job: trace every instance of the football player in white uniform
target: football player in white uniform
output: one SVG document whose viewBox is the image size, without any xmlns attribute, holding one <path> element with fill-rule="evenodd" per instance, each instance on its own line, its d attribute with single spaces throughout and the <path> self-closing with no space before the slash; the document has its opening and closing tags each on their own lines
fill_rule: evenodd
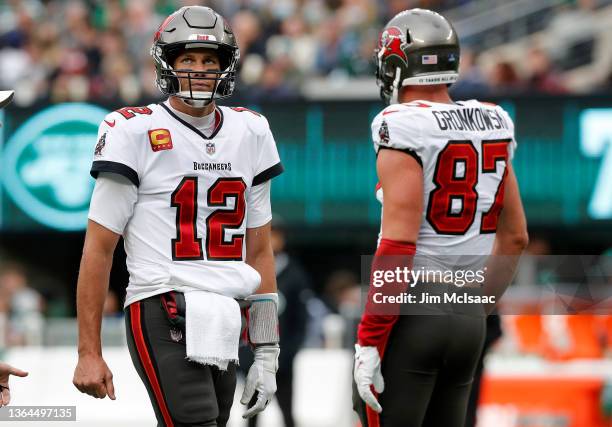
<svg viewBox="0 0 612 427">
<path fill-rule="evenodd" d="M 151 52 L 157 69 L 157 85 L 169 100 L 144 107 L 126 107 L 109 114 L 100 126 L 91 173 L 97 180 L 92 198 L 77 291 L 79 334 L 79 360 L 72 380 L 79 390 L 98 398 L 116 398 L 111 373 L 102 356 L 100 337 L 101 313 L 107 289 L 113 253 L 119 237 L 123 235 L 130 277 L 125 304 L 128 344 L 134 365 L 147 389 L 160 426 L 226 426 L 233 399 L 241 322 L 246 319 L 247 335 L 255 354 L 241 402 L 248 405 L 245 418 L 264 410 L 276 390 L 275 377 L 279 352 L 276 285 L 273 255 L 270 242 L 270 180 L 284 171 L 266 118 L 245 108 L 218 107 L 215 101 L 232 95 L 239 52 L 233 33 L 224 18 L 206 6 L 184 7 L 169 16 L 156 32 Z M 241 304 L 246 301 L 249 309 L 241 319 Z"/>
<path fill-rule="evenodd" d="M 372 134 L 377 155 L 376 167 L 380 183 L 376 195 L 383 205 L 380 236 L 371 271 L 409 265 L 424 258 L 442 265 L 446 263 L 445 256 L 520 255 L 527 243 L 526 221 L 511 161 L 516 145 L 512 120 L 502 108 L 476 101 L 454 102 L 448 94 L 448 86 L 458 78 L 459 42 L 453 26 L 442 16 L 429 10 L 411 9 L 396 15 L 383 29 L 376 52 L 377 62 L 377 78 L 382 97 L 391 104 L 377 115 L 372 124 Z M 376 302 L 369 299 L 358 329 L 354 375 L 355 383 L 354 404 L 364 426 L 440 427 L 463 427 L 470 388 L 485 334 L 484 307 L 469 315 L 454 312 L 444 315 L 398 315 L 400 308 L 387 306 L 385 311 L 367 310 Z M 392 278 L 391 287 L 402 280 Z M 391 288 L 390 295 L 398 294 L 397 288 Z"/>
</svg>

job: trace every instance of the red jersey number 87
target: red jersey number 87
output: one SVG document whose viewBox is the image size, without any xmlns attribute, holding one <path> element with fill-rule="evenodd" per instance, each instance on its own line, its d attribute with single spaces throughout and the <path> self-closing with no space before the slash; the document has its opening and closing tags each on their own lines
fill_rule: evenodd
<svg viewBox="0 0 612 427">
<path fill-rule="evenodd" d="M 484 174 L 498 173 L 498 162 L 503 161 L 503 169 L 502 176 L 496 191 L 493 204 L 488 211 L 481 214 L 480 229 L 481 234 L 496 232 L 498 218 L 503 207 L 504 187 L 507 174 L 508 150 L 509 139 L 482 141 L 482 151 L 480 165 L 478 152 L 471 140 L 458 140 L 450 141 L 440 152 L 436 161 L 433 180 L 436 187 L 430 194 L 426 216 L 427 220 L 436 232 L 440 234 L 463 235 L 472 225 L 476 217 L 478 196 L 476 189 L 478 183 L 479 171 Z"/>
</svg>

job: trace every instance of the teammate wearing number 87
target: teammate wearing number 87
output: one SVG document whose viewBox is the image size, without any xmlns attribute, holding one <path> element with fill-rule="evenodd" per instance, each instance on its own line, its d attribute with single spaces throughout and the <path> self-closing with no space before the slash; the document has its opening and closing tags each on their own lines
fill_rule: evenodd
<svg viewBox="0 0 612 427">
<path fill-rule="evenodd" d="M 371 271 L 414 265 L 415 270 L 424 258 L 443 270 L 453 269 L 447 256 L 475 255 L 479 261 L 490 255 L 508 255 L 507 271 L 515 269 L 517 257 L 527 244 L 526 222 L 511 161 L 516 146 L 512 120 L 501 107 L 475 101 L 453 102 L 447 88 L 458 78 L 459 42 L 453 26 L 442 16 L 429 10 L 411 9 L 397 15 L 383 28 L 376 53 L 378 82 L 383 98 L 390 104 L 374 118 L 372 127 L 378 178 L 377 197 L 383 205 L 380 236 Z M 485 313 L 481 306 L 469 313 L 439 311 L 439 306 L 423 307 L 441 315 L 400 315 L 401 306 L 388 306 L 374 309 L 373 299 L 369 298 L 358 328 L 354 373 L 354 406 L 364 426 L 415 427 L 463 427 L 472 380 L 485 336 Z M 388 285 L 386 293 L 401 292 L 401 287 Z M 370 295 L 377 289 L 372 284 Z"/>
<path fill-rule="evenodd" d="M 219 107 L 214 101 L 232 95 L 239 52 L 234 36 L 225 19 L 208 7 L 194 6 L 182 8 L 166 18 L 155 35 L 151 53 L 157 69 L 157 87 L 170 98 L 164 102 L 143 107 L 126 107 L 107 115 L 100 127 L 91 172 L 96 181 L 89 212 L 89 218 L 77 288 L 77 306 L 79 329 L 79 360 L 72 380 L 79 390 L 98 398 L 116 398 L 111 373 L 102 356 L 100 337 L 101 316 L 114 250 L 119 237 L 123 235 L 129 275 L 125 305 L 128 345 L 133 362 L 149 394 L 159 426 L 226 426 L 233 399 L 239 339 L 245 329 L 255 355 L 241 402 L 247 405 L 245 418 L 262 411 L 273 397 L 279 349 L 275 271 L 270 239 L 270 180 L 284 171 L 266 118 L 247 109 Z"/>
</svg>

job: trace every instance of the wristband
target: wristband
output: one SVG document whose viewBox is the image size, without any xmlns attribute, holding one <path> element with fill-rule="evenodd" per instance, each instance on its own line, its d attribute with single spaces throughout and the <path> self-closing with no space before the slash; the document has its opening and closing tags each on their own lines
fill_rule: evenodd
<svg viewBox="0 0 612 427">
<path fill-rule="evenodd" d="M 248 335 L 249 341 L 252 345 L 257 346 L 269 344 L 274 345 L 279 343 L 278 312 L 278 297 L 277 293 L 268 293 L 264 294 L 256 294 L 246 297 L 251 303 L 248 313 Z"/>
</svg>

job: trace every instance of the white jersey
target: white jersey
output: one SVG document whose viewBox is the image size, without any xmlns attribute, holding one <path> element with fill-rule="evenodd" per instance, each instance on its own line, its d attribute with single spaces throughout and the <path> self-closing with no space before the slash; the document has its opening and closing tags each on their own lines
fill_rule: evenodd
<svg viewBox="0 0 612 427">
<path fill-rule="evenodd" d="M 247 195 L 250 189 L 271 179 L 283 171 L 274 139 L 266 119 L 259 114 L 243 108 L 216 107 L 214 129 L 208 137 L 180 118 L 165 104 L 153 104 L 146 107 L 126 107 L 108 115 L 100 126 L 91 173 L 96 178 L 100 172 L 116 173 L 127 177 L 137 188 L 138 197 L 132 215 L 123 232 L 129 275 L 126 304 L 174 289 L 180 291 L 201 289 L 236 298 L 247 297 L 259 287 L 261 278 L 257 271 L 244 262 L 246 246 L 245 237 L 249 207 Z"/>
<path fill-rule="evenodd" d="M 422 166 L 424 183 L 423 200 L 424 209 L 417 244 L 417 254 L 442 256 L 447 255 L 488 255 L 492 249 L 498 217 L 502 207 L 507 162 L 511 161 L 516 145 L 513 122 L 501 107 L 472 100 L 453 104 L 445 104 L 422 101 L 391 105 L 377 115 L 372 124 L 372 134 L 376 153 L 385 148 L 401 150 L 415 157 Z M 377 188 L 377 198 L 383 203 L 382 188 Z"/>
</svg>

